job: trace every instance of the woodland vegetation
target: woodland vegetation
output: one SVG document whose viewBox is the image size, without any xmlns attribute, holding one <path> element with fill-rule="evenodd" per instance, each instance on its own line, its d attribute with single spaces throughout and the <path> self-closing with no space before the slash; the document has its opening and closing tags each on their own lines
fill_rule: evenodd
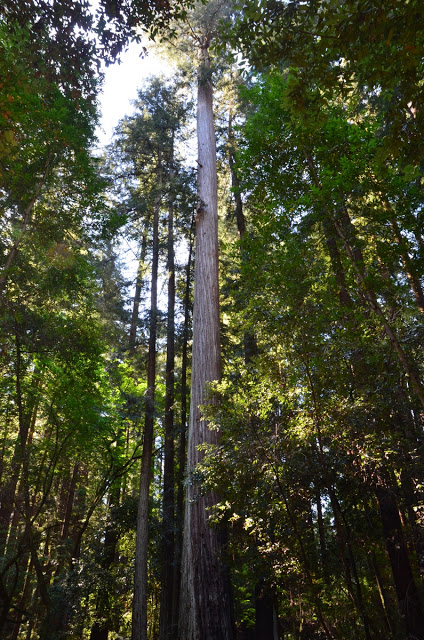
<svg viewBox="0 0 424 640">
<path fill-rule="evenodd" d="M 206 2 L 155 0 L 99 0 L 94 10 L 87 0 L 2 0 L 0 16 L 0 639 L 22 640 L 424 640 L 424 289 L 424 6 L 421 0 L 210 0 Z M 145 33 L 177 64 L 174 79 L 152 78 L 140 87 L 133 113 L 120 120 L 111 143 L 101 155 L 94 150 L 102 65 L 113 63 L 131 40 Z"/>
</svg>

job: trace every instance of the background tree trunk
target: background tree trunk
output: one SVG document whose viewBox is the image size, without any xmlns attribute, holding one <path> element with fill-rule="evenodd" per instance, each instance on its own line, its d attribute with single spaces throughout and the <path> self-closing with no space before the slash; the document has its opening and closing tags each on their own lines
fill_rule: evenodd
<svg viewBox="0 0 424 640">
<path fill-rule="evenodd" d="M 175 363 L 175 281 L 174 246 L 174 217 L 173 186 L 174 174 L 172 166 L 173 160 L 173 150 L 172 148 L 170 176 L 171 190 L 168 214 L 167 262 L 168 282 L 167 337 L 166 370 L 166 387 L 164 429 L 164 463 L 163 496 L 162 547 L 161 596 L 159 634 L 160 640 L 167 640 L 171 638 L 172 628 L 172 607 L 174 560 L 174 510 L 175 506 L 174 483 L 174 383 L 175 375 L 174 371 Z"/>
<path fill-rule="evenodd" d="M 145 267 L 145 262 L 147 246 L 147 227 L 143 232 L 141 247 L 136 279 L 136 283 L 131 320 L 129 336 L 129 355 L 133 356 L 135 351 L 137 331 L 137 327 L 139 316 L 139 309 L 143 284 L 143 279 Z"/>
<path fill-rule="evenodd" d="M 151 285 L 151 304 L 146 398 L 145 407 L 145 421 L 139 496 L 137 518 L 135 570 L 132 633 L 132 640 L 147 640 L 147 574 L 149 495 L 153 449 L 154 404 L 155 394 L 156 357 L 157 303 L 158 254 L 159 248 L 158 230 L 161 195 L 161 160 L 159 156 L 158 163 L 158 193 L 154 207 L 153 226 L 153 247 Z"/>
<path fill-rule="evenodd" d="M 406 542 L 404 537 L 398 507 L 394 496 L 389 488 L 379 485 L 375 488 L 385 539 L 386 550 L 390 560 L 399 608 L 401 616 L 405 623 L 409 638 L 424 638 L 424 617 L 419 595 L 410 564 Z"/>
<path fill-rule="evenodd" d="M 184 505 L 184 480 L 186 461 L 187 419 L 187 389 L 188 349 L 190 314 L 190 299 L 193 246 L 194 242 L 193 235 L 194 218 L 193 218 L 189 241 L 189 253 L 186 268 L 186 277 L 184 299 L 184 319 L 181 374 L 181 387 L 180 391 L 181 401 L 181 415 L 180 436 L 178 446 L 178 469 L 176 481 L 177 489 L 177 495 L 175 519 L 175 554 L 174 561 L 175 567 L 174 571 L 173 604 L 172 620 L 173 638 L 178 638 L 178 619 L 181 579 L 181 564 L 183 533 Z"/>
</svg>

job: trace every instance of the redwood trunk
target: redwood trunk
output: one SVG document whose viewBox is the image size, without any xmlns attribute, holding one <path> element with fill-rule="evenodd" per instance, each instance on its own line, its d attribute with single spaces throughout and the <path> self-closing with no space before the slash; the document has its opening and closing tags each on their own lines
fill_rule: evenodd
<svg viewBox="0 0 424 640">
<path fill-rule="evenodd" d="M 173 176 L 172 161 L 173 150 L 172 148 L 170 177 L 171 185 L 171 194 L 168 217 L 167 269 L 168 275 L 167 342 L 166 369 L 166 387 L 164 429 L 164 464 L 163 497 L 162 548 L 161 597 L 159 635 L 160 640 L 169 640 L 172 636 L 172 607 L 174 560 L 174 509 L 175 505 L 174 484 L 174 397 L 175 335 L 175 281 L 174 246 L 174 227 Z"/>
<path fill-rule="evenodd" d="M 235 142 L 232 121 L 232 113 L 230 109 L 228 130 L 229 152 L 228 158 L 231 177 L 231 182 L 235 208 L 235 214 L 238 232 L 241 245 L 241 250 L 240 254 L 242 266 L 248 262 L 249 258 L 244 249 L 243 242 L 246 235 L 246 222 L 243 209 L 243 204 L 241 194 L 240 182 L 237 173 L 235 162 Z M 244 352 L 246 364 L 249 364 L 257 354 L 257 343 L 256 336 L 250 331 L 244 332 Z"/>
<path fill-rule="evenodd" d="M 158 233 L 161 192 L 161 161 L 159 157 L 158 164 L 158 186 L 159 192 L 154 206 L 153 227 L 153 245 L 151 287 L 151 304 L 146 398 L 145 407 L 145 420 L 140 484 L 137 518 L 135 568 L 132 633 L 132 640 L 147 640 L 147 592 L 148 580 L 147 569 L 148 541 L 149 494 L 153 453 L 154 403 L 155 395 L 156 353 L 158 256 L 159 246 Z"/>
<path fill-rule="evenodd" d="M 197 116 L 198 157 L 198 195 L 199 199 L 196 222 L 196 250 L 194 292 L 192 368 L 190 420 L 188 438 L 187 485 L 183 550 L 179 634 L 180 640 L 197 640 L 202 639 L 229 640 L 234 637 L 229 580 L 221 559 L 223 536 L 221 531 L 209 525 L 209 509 L 219 500 L 212 491 L 202 495 L 198 484 L 192 474 L 203 455 L 198 449 L 200 444 L 218 444 L 218 432 L 210 430 L 207 421 L 202 418 L 200 406 L 207 401 L 207 384 L 221 378 L 219 309 L 218 244 L 216 146 L 212 105 L 213 93 L 209 73 L 210 65 L 207 42 L 200 47 Z"/>
<path fill-rule="evenodd" d="M 390 489 L 380 486 L 376 486 L 376 493 L 385 539 L 386 549 L 390 560 L 400 614 L 407 628 L 408 638 L 424 638 L 424 615 L 417 587 L 413 575 L 409 559 L 406 542 L 404 537 L 398 509 L 395 498 Z"/>
<path fill-rule="evenodd" d="M 139 308 L 141 299 L 141 295 L 143 283 L 143 278 L 145 266 L 145 262 L 147 243 L 147 229 L 144 230 L 137 272 L 136 283 L 130 327 L 129 338 L 129 355 L 133 356 L 135 352 L 137 331 L 137 327 L 139 316 Z"/>
<path fill-rule="evenodd" d="M 181 419 L 180 434 L 178 450 L 178 471 L 176 480 L 177 488 L 177 496 L 175 520 L 175 536 L 174 577 L 172 624 L 173 630 L 173 639 L 178 637 L 178 617 L 180 597 L 181 575 L 181 563 L 183 532 L 184 504 L 184 480 L 186 461 L 187 419 L 187 385 L 188 349 L 190 314 L 190 298 L 192 263 L 193 243 L 193 232 L 194 220 L 193 218 L 189 244 L 189 254 L 186 269 L 186 278 L 184 300 L 184 326 L 182 352 L 181 379 Z"/>
</svg>

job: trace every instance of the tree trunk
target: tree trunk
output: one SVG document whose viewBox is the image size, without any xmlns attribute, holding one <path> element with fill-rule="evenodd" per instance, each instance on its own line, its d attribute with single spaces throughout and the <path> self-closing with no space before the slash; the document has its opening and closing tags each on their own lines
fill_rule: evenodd
<svg viewBox="0 0 424 640">
<path fill-rule="evenodd" d="M 97 595 L 96 610 L 96 618 L 91 628 L 90 636 L 90 640 L 108 640 L 109 632 L 113 627 L 113 608 L 111 604 L 110 590 L 100 583 Z M 104 540 L 101 566 L 103 570 L 109 571 L 116 558 L 116 551 L 119 540 L 119 531 L 115 523 L 106 527 L 104 534 Z M 109 498 L 109 510 L 119 505 L 121 491 L 119 483 L 111 487 Z"/>
<path fill-rule="evenodd" d="M 419 275 L 416 270 L 412 260 L 409 254 L 406 240 L 402 235 L 399 226 L 394 218 L 390 220 L 390 224 L 393 230 L 396 241 L 400 249 L 400 254 L 405 271 L 412 290 L 414 294 L 418 307 L 421 313 L 424 313 L 424 295 Z"/>
<path fill-rule="evenodd" d="M 231 640 L 234 636 L 229 578 L 220 557 L 224 540 L 222 531 L 209 525 L 209 508 L 218 502 L 218 497 L 212 492 L 202 495 L 193 473 L 203 454 L 197 448 L 202 444 L 218 444 L 218 432 L 210 430 L 207 421 L 202 418 L 200 406 L 208 400 L 206 384 L 221 378 L 219 309 L 217 187 L 216 148 L 212 101 L 213 97 L 208 50 L 209 42 L 202 42 L 199 53 L 197 120 L 198 155 L 198 205 L 196 221 L 196 250 L 194 292 L 192 368 L 190 425 L 189 423 L 187 473 L 189 481 L 186 495 L 179 630 L 179 640 Z"/>
<path fill-rule="evenodd" d="M 274 625 L 275 610 L 272 596 L 264 589 L 262 584 L 260 583 L 256 585 L 255 592 L 255 640 L 275 640 Z"/>
<path fill-rule="evenodd" d="M 146 255 L 147 241 L 147 229 L 145 229 L 143 235 L 137 272 L 136 283 L 131 319 L 129 337 L 129 355 L 133 357 L 135 350 L 136 342 L 137 326 L 139 315 L 139 309 L 141 298 L 141 294 L 143 283 L 144 270 L 145 268 L 144 264 Z"/>
<path fill-rule="evenodd" d="M 32 212 L 42 190 L 45 185 L 51 169 L 50 162 L 51 164 L 51 157 L 49 153 L 46 163 L 45 169 L 40 181 L 37 185 L 33 196 L 26 207 L 23 212 L 23 218 L 21 228 L 10 250 L 2 273 L 0 276 L 0 293 L 3 293 L 8 275 L 8 272 L 15 258 L 18 251 L 18 248 L 24 237 L 31 219 Z"/>
<path fill-rule="evenodd" d="M 22 389 L 22 382 L 24 374 L 22 361 L 21 344 L 18 324 L 16 322 L 15 327 L 16 361 L 16 402 L 18 409 L 19 431 L 10 466 L 10 474 L 8 480 L 0 491 L 0 556 L 4 553 L 15 502 L 16 492 L 24 458 L 27 453 L 27 443 L 30 432 L 34 426 L 38 409 L 38 395 L 42 377 L 42 372 L 36 367 L 32 376 L 31 389 L 26 398 L 26 407 Z"/>
<path fill-rule="evenodd" d="M 172 606 L 174 562 L 174 509 L 175 505 L 174 486 L 174 399 L 175 335 L 175 277 L 174 244 L 174 214 L 173 191 L 174 174 L 172 165 L 173 159 L 173 147 L 171 153 L 171 165 L 170 176 L 171 190 L 168 219 L 167 260 L 168 286 L 167 333 L 166 375 L 166 387 L 164 429 L 164 464 L 163 497 L 162 548 L 161 595 L 159 633 L 160 640 L 169 640 L 172 636 Z"/>
<path fill-rule="evenodd" d="M 79 473 L 80 464 L 77 461 L 74 465 L 71 478 L 70 483 L 66 488 L 67 489 L 66 504 L 62 526 L 61 533 L 61 539 L 65 540 L 68 538 L 72 512 L 74 503 L 74 499 Z"/>
<path fill-rule="evenodd" d="M 235 142 L 232 121 L 232 110 L 230 109 L 228 129 L 229 153 L 228 158 L 231 177 L 231 182 L 235 208 L 235 214 L 238 232 L 241 245 L 241 260 L 242 266 L 248 262 L 248 256 L 243 246 L 243 241 L 246 235 L 246 222 L 243 209 L 243 204 L 241 195 L 240 182 L 237 173 L 235 163 Z M 243 338 L 244 340 L 244 351 L 245 361 L 248 365 L 253 357 L 257 355 L 257 343 L 256 336 L 249 331 L 245 331 Z"/>
<path fill-rule="evenodd" d="M 389 602 L 385 586 L 381 577 L 375 550 L 372 550 L 368 555 L 368 562 L 374 576 L 380 598 L 381 604 L 384 614 L 384 619 L 388 634 L 392 636 L 401 635 L 401 629 L 396 629 L 399 625 L 397 620 L 393 621 L 392 619 L 393 611 L 397 611 L 395 606 L 391 607 L 390 604 L 396 604 Z"/>
<path fill-rule="evenodd" d="M 333 220 L 334 227 L 343 244 L 360 284 L 363 297 L 366 303 L 376 316 L 383 327 L 386 335 L 392 344 L 404 369 L 410 380 L 412 388 L 420 402 L 421 405 L 424 409 L 424 390 L 420 379 L 413 364 L 411 364 L 401 344 L 395 329 L 392 326 L 378 301 L 378 297 L 368 281 L 366 270 L 361 249 L 356 240 L 356 229 L 352 223 L 347 209 L 343 208 L 338 218 Z M 317 188 L 321 189 L 321 184 L 319 178 L 312 156 L 305 152 L 305 158 L 309 167 L 312 180 Z M 328 219 L 331 220 L 330 214 Z"/>
<path fill-rule="evenodd" d="M 309 585 L 311 594 L 314 600 L 317 617 L 327 640 L 334 640 L 335 638 L 331 630 L 329 625 L 324 617 L 320 600 L 320 596 L 317 588 L 316 581 L 314 577 L 314 573 L 310 565 L 310 561 L 305 546 L 303 537 L 297 523 L 297 514 L 292 508 L 289 502 L 289 494 L 286 487 L 282 484 L 279 475 L 278 468 L 274 467 L 275 478 L 278 490 L 283 501 L 290 524 L 298 543 L 307 582 Z"/>
<path fill-rule="evenodd" d="M 377 486 L 376 493 L 385 539 L 386 549 L 390 560 L 400 613 L 405 623 L 410 640 L 424 638 L 424 615 L 417 587 L 415 583 L 408 555 L 406 543 L 403 533 L 398 509 L 395 498 L 389 488 Z"/>
<path fill-rule="evenodd" d="M 22 623 L 24 612 L 28 606 L 30 598 L 31 592 L 32 583 L 31 579 L 31 575 L 33 567 L 31 561 L 28 564 L 26 571 L 24 585 L 22 593 L 17 609 L 16 618 L 13 624 L 12 632 L 9 635 L 6 630 L 5 637 L 10 637 L 10 640 L 18 640 L 19 635 Z"/>
<path fill-rule="evenodd" d="M 337 244 L 333 226 L 328 218 L 325 215 L 323 222 L 323 228 L 327 247 L 333 272 L 334 274 L 339 294 L 339 302 L 342 307 L 347 307 L 351 309 L 353 305 L 346 283 L 346 279 L 340 254 Z"/>
<path fill-rule="evenodd" d="M 154 205 L 153 226 L 153 246 L 151 284 L 151 302 L 147 380 L 147 386 L 145 408 L 145 421 L 138 506 L 137 519 L 134 590 L 132 632 L 132 640 L 147 640 L 147 575 L 149 496 L 153 450 L 154 407 L 155 395 L 156 357 L 157 309 L 157 287 L 159 242 L 158 233 L 161 198 L 162 171 L 160 154 L 159 153 L 157 176 L 158 194 Z"/>
<path fill-rule="evenodd" d="M 362 253 L 355 241 L 355 230 L 348 213 L 345 209 L 340 216 L 340 222 L 334 221 L 335 228 L 340 237 L 351 260 L 359 281 L 362 287 L 364 298 L 369 306 L 379 319 L 384 329 L 386 334 L 393 346 L 406 373 L 411 381 L 411 385 L 423 408 L 424 408 L 424 389 L 414 367 L 410 362 L 400 342 L 396 332 L 384 313 L 373 289 L 368 285 L 365 271 Z"/>
<path fill-rule="evenodd" d="M 308 366 L 306 363 L 306 370 L 312 396 L 314 408 L 314 418 L 317 442 L 317 452 L 330 502 L 334 517 L 335 535 L 340 558 L 343 566 L 346 585 L 348 593 L 362 621 L 366 639 L 371 640 L 371 624 L 368 616 L 365 610 L 361 586 L 357 572 L 354 555 L 349 538 L 349 530 L 332 483 L 324 452 L 320 422 L 321 422 L 319 406 L 311 374 Z"/>
<path fill-rule="evenodd" d="M 328 587 L 331 583 L 328 569 L 328 554 L 325 535 L 325 528 L 324 524 L 323 515 L 321 496 L 321 492 L 318 486 L 316 490 L 317 523 L 318 529 L 319 544 L 320 552 L 320 561 L 324 580 Z"/>
<path fill-rule="evenodd" d="M 177 487 L 177 496 L 175 520 L 175 542 L 173 604 L 172 620 L 173 638 L 178 638 L 178 617 L 180 597 L 181 575 L 181 562 L 183 535 L 184 503 L 184 481 L 186 462 L 187 406 L 187 379 L 188 357 L 188 349 L 190 314 L 190 297 L 192 264 L 193 242 L 193 232 L 194 220 L 193 218 L 189 242 L 189 253 L 186 268 L 186 278 L 184 300 L 184 323 L 182 353 L 181 376 L 181 417 L 180 434 L 178 452 L 178 469 L 176 481 Z"/>
</svg>

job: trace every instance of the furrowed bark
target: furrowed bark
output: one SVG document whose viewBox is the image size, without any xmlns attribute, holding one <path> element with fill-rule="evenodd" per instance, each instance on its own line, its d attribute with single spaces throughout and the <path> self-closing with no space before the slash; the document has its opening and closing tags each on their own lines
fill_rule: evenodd
<svg viewBox="0 0 424 640">
<path fill-rule="evenodd" d="M 194 294 L 191 402 L 187 468 L 188 482 L 186 498 L 179 625 L 179 640 L 195 640 L 211 638 L 215 640 L 231 640 L 234 636 L 229 579 L 221 558 L 224 536 L 222 531 L 209 525 L 209 509 L 218 502 L 218 497 L 212 491 L 202 494 L 193 474 L 197 464 L 202 460 L 203 454 L 198 450 L 199 444 L 218 444 L 218 432 L 209 430 L 209 425 L 202 415 L 200 406 L 207 401 L 207 384 L 221 378 L 219 310 L 217 186 L 216 157 L 216 145 L 213 116 L 213 92 L 210 77 L 209 41 L 206 37 L 199 49 L 197 124 L 198 148 L 198 194 L 199 200 L 196 221 L 196 249 Z"/>
</svg>

